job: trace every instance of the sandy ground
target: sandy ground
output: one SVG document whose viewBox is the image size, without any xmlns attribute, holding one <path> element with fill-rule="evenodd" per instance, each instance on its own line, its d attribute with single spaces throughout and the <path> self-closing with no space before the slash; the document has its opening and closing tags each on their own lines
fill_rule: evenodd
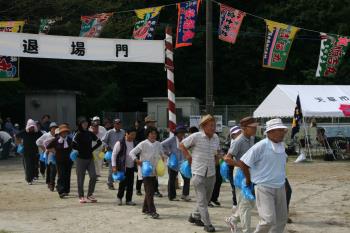
<svg viewBox="0 0 350 233">
<path fill-rule="evenodd" d="M 12 158 L 6 161 L 0 161 L 0 230 L 14 232 L 135 232 L 139 233 L 188 232 L 204 232 L 202 228 L 197 227 L 187 222 L 188 216 L 195 204 L 193 188 L 191 191 L 192 201 L 188 203 L 184 202 L 169 202 L 167 197 L 155 199 L 156 206 L 161 218 L 155 221 L 146 216 L 141 214 L 141 205 L 143 198 L 134 195 L 134 201 L 139 205 L 132 207 L 115 205 L 116 191 L 107 190 L 105 182 L 107 169 L 103 169 L 103 176 L 97 184 L 95 194 L 99 202 L 95 204 L 79 204 L 76 194 L 76 177 L 73 168 L 71 196 L 66 199 L 60 199 L 56 192 L 49 192 L 42 178 L 31 187 L 24 182 L 24 174 L 20 158 Z M 295 233 L 299 232 L 308 233 L 320 232 L 329 233 L 350 233 L 350 161 L 338 162 L 332 162 L 314 161 L 302 164 L 288 163 L 288 169 L 289 179 L 293 189 L 290 215 L 294 222 L 288 225 L 285 232 Z M 209 208 L 212 221 L 218 232 L 230 232 L 223 220 L 231 211 L 231 195 L 229 183 L 224 183 L 221 190 L 220 200 L 223 207 Z M 162 193 L 166 195 L 166 176 L 160 179 Z M 256 209 L 253 214 L 253 220 L 252 227 L 256 225 L 258 220 Z"/>
</svg>

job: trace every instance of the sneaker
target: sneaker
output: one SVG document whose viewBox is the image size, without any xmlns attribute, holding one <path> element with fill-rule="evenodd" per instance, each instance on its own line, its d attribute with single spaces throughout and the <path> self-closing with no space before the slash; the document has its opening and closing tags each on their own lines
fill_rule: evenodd
<svg viewBox="0 0 350 233">
<path fill-rule="evenodd" d="M 215 232 L 215 229 L 213 225 L 206 225 L 208 226 L 204 226 L 204 230 L 207 232 Z"/>
<path fill-rule="evenodd" d="M 65 197 L 68 196 L 68 193 L 63 193 L 61 194 Z"/>
<path fill-rule="evenodd" d="M 142 196 L 143 195 L 141 191 L 139 190 L 137 190 L 136 195 L 138 196 Z"/>
<path fill-rule="evenodd" d="M 213 201 L 213 203 L 217 206 L 221 206 L 221 203 L 218 201 Z"/>
<path fill-rule="evenodd" d="M 80 203 L 82 204 L 87 203 L 86 199 L 84 197 L 80 197 L 79 200 Z"/>
<path fill-rule="evenodd" d="M 62 200 L 65 196 L 64 193 L 60 193 L 62 194 L 59 194 L 59 196 Z"/>
<path fill-rule="evenodd" d="M 191 223 L 195 223 L 196 220 L 192 215 L 191 213 L 188 219 L 189 222 Z"/>
<path fill-rule="evenodd" d="M 125 205 L 130 206 L 135 206 L 137 204 L 131 201 L 129 201 L 125 203 L 127 204 Z"/>
<path fill-rule="evenodd" d="M 231 233 L 236 233 L 237 231 L 237 225 L 232 217 L 228 217 L 226 218 L 225 219 L 225 223 L 230 227 Z"/>
<path fill-rule="evenodd" d="M 189 195 L 185 196 L 187 195 L 182 195 L 181 198 L 182 200 L 187 201 L 191 201 L 191 199 Z"/>
<path fill-rule="evenodd" d="M 32 185 L 34 183 L 32 182 L 28 182 L 27 181 L 28 185 Z"/>
<path fill-rule="evenodd" d="M 233 205 L 232 208 L 232 213 L 236 213 L 237 209 L 237 205 Z"/>
<path fill-rule="evenodd" d="M 209 202 L 208 206 L 210 207 L 214 207 L 214 204 L 211 202 Z"/>
<path fill-rule="evenodd" d="M 151 218 L 154 219 L 158 219 L 159 218 L 159 214 L 155 212 L 153 213 L 151 213 Z"/>
<path fill-rule="evenodd" d="M 97 199 L 92 195 L 91 195 L 87 197 L 87 200 L 91 202 L 92 203 L 96 203 L 97 201 Z"/>
<path fill-rule="evenodd" d="M 199 219 L 196 219 L 195 221 L 195 225 L 198 226 L 202 227 L 205 226 L 203 222 Z"/>
<path fill-rule="evenodd" d="M 115 188 L 113 184 L 112 185 L 108 185 L 108 189 L 111 190 L 115 190 Z"/>
<path fill-rule="evenodd" d="M 161 198 L 164 196 L 159 192 L 155 192 L 154 196 Z"/>
<path fill-rule="evenodd" d="M 293 220 L 290 218 L 288 218 L 287 223 L 289 224 L 293 223 Z"/>
<path fill-rule="evenodd" d="M 122 199 L 118 198 L 117 199 L 118 206 L 122 206 Z"/>
<path fill-rule="evenodd" d="M 169 198 L 169 201 L 179 201 L 179 199 L 175 198 Z"/>
<path fill-rule="evenodd" d="M 142 214 L 146 215 L 150 215 L 150 212 L 146 211 L 142 211 Z"/>
</svg>

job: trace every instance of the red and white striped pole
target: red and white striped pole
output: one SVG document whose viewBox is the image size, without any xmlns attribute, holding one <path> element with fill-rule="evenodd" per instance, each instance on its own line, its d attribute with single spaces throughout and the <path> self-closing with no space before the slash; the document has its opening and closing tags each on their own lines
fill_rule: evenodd
<svg viewBox="0 0 350 233">
<path fill-rule="evenodd" d="M 173 45 L 172 28 L 168 26 L 166 28 L 166 37 L 165 41 L 166 51 L 166 56 L 165 67 L 167 71 L 167 76 L 168 98 L 168 113 L 169 117 L 168 122 L 168 127 L 172 136 L 175 131 L 176 127 L 176 114 L 175 95 L 174 74 L 173 52 Z"/>
</svg>

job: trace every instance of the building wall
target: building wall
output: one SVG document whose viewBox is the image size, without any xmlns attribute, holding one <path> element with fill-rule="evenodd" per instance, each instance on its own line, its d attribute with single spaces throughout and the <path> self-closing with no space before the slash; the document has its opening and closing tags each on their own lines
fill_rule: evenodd
<svg viewBox="0 0 350 233">
<path fill-rule="evenodd" d="M 51 117 L 51 121 L 56 121 L 57 123 L 61 123 L 65 122 L 70 123 L 71 127 L 75 127 L 76 115 L 76 95 L 73 93 L 57 93 L 51 92 L 53 93 L 32 93 L 26 94 L 25 101 L 25 113 L 26 119 L 30 118 L 36 120 L 40 120 L 44 114 L 49 114 Z M 39 105 L 35 106 L 36 102 Z"/>
</svg>

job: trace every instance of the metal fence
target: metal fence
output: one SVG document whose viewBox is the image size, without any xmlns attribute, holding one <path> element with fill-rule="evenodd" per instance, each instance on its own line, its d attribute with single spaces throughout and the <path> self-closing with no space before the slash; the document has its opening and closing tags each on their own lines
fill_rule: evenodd
<svg viewBox="0 0 350 233">
<path fill-rule="evenodd" d="M 257 105 L 216 105 L 214 108 L 214 115 L 222 115 L 223 119 L 223 124 L 228 126 L 228 122 L 233 120 L 237 122 L 244 117 L 253 115 L 253 113 L 257 107 Z M 205 112 L 205 105 L 201 105 L 200 108 L 202 113 Z"/>
</svg>

